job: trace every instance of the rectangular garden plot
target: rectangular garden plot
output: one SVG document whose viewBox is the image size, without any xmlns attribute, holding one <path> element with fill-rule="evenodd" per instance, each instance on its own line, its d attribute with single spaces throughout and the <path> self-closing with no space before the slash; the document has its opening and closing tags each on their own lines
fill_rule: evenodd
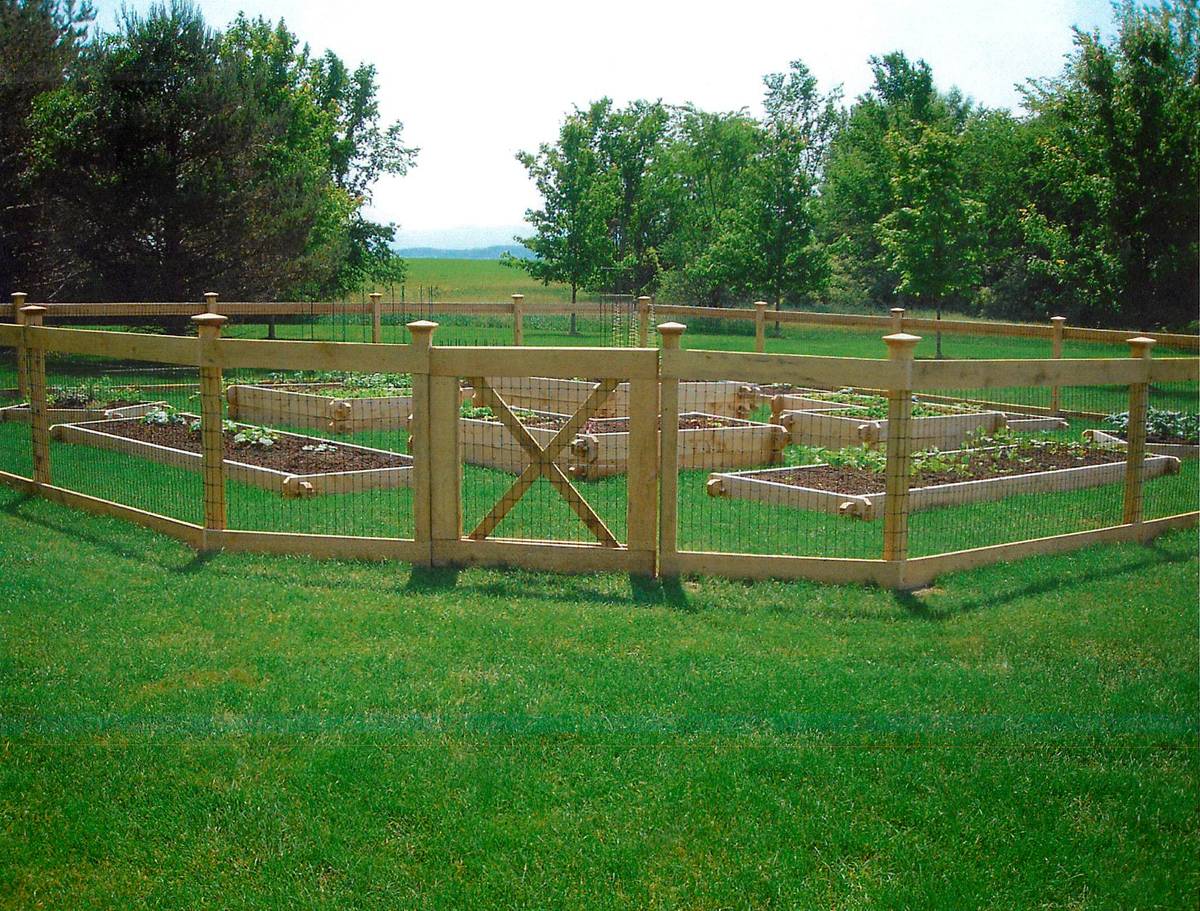
<svg viewBox="0 0 1200 911">
<path fill-rule="evenodd" d="M 230 479 L 275 492 L 285 497 L 301 497 L 410 486 L 412 458 L 403 454 L 272 430 L 276 443 L 268 449 L 233 442 L 236 430 L 224 432 L 226 476 Z M 201 435 L 188 424 L 150 425 L 135 419 L 111 420 L 53 425 L 50 429 L 52 438 L 61 442 L 88 445 L 194 471 L 202 471 Z M 193 415 L 181 415 L 191 421 L 198 419 Z"/>
<path fill-rule="evenodd" d="M 734 468 L 778 464 L 787 441 L 786 431 L 778 425 L 759 423 L 731 417 L 697 412 L 683 412 L 679 418 L 677 466 L 686 469 L 705 469 Z M 571 443 L 570 473 L 576 478 L 593 479 L 624 473 L 627 469 L 629 436 L 626 418 L 611 418 L 591 420 Z"/>
<path fill-rule="evenodd" d="M 912 477 L 908 501 L 910 511 L 1004 499 L 1009 495 L 1077 490 L 1123 481 L 1127 465 L 1121 453 L 1093 447 L 1081 459 L 1060 450 L 1043 458 L 1034 458 L 1029 465 L 1015 461 L 992 476 L 957 481 L 954 472 L 932 471 Z M 745 472 L 712 474 L 707 484 L 710 496 L 746 499 L 776 505 L 872 520 L 882 517 L 885 499 L 883 474 L 869 469 L 819 464 Z M 1145 479 L 1179 472 L 1180 460 L 1171 456 L 1149 455 L 1145 461 Z M 996 450 L 962 450 L 959 455 L 979 455 Z"/>
<path fill-rule="evenodd" d="M 1195 458 L 1200 458 L 1200 444 L 1191 443 L 1180 441 L 1170 441 L 1154 440 L 1148 438 L 1145 446 L 1146 452 L 1154 454 L 1173 456 L 1180 459 Z M 1127 447 L 1127 441 L 1119 436 L 1109 431 L 1098 429 L 1085 430 L 1082 438 L 1098 446 L 1115 449 L 1123 452 Z"/>
<path fill-rule="evenodd" d="M 282 424 L 288 426 L 330 430 L 336 433 L 403 429 L 412 411 L 412 394 L 400 394 L 381 396 L 359 396 L 348 394 L 349 390 L 340 384 L 314 383 L 310 384 L 264 385 L 232 385 L 226 390 L 229 418 L 259 424 Z M 463 390 L 463 401 L 470 401 L 470 390 Z"/>
<path fill-rule="evenodd" d="M 573 413 L 581 407 L 596 386 L 590 380 L 537 377 L 496 377 L 488 379 L 489 384 L 512 407 L 536 411 Z M 696 382 L 679 382 L 679 402 L 683 410 L 735 417 L 746 417 L 757 405 L 758 394 L 756 388 L 747 384 L 731 381 Z M 620 383 L 597 410 L 595 417 L 623 417 L 629 414 L 629 383 Z"/>
<path fill-rule="evenodd" d="M 689 412 L 680 415 L 680 430 L 678 436 L 679 467 L 705 469 L 731 468 L 777 464 L 786 443 L 786 433 L 782 427 L 718 415 Z M 628 463 L 629 437 L 627 418 L 590 418 L 554 462 L 574 478 L 585 479 L 608 477 L 626 472 Z M 460 447 L 465 463 L 519 474 L 528 463 L 528 457 L 510 431 L 495 418 L 464 418 L 459 423 Z M 569 419 L 570 415 L 514 409 L 515 414 L 539 445 L 545 446 Z"/>
<path fill-rule="evenodd" d="M 129 418 L 136 418 L 164 407 L 166 402 L 154 402 L 108 403 L 91 405 L 86 407 L 47 407 L 48 421 L 62 423 Z M 0 420 L 28 423 L 30 418 L 30 408 L 27 402 L 0 408 Z"/>
</svg>

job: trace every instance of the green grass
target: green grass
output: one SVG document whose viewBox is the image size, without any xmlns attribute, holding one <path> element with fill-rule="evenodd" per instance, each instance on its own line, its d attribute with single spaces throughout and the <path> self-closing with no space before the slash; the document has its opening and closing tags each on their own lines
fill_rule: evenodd
<svg viewBox="0 0 1200 911">
<path fill-rule="evenodd" d="M 434 301 L 486 301 L 509 300 L 512 294 L 524 294 L 529 303 L 570 303 L 570 287 L 556 282 L 546 286 L 531 278 L 522 269 L 509 267 L 496 260 L 450 259 L 416 259 L 407 259 L 406 289 L 408 299 L 428 299 L 431 287 Z M 380 288 L 386 302 L 391 300 L 391 289 Z M 589 299 L 587 295 L 580 295 L 580 299 Z"/>
<path fill-rule="evenodd" d="M 870 588 L 705 580 L 664 586 L 607 574 L 576 578 L 511 571 L 416 571 L 403 567 L 231 555 L 204 557 L 147 531 L 0 490 L 0 908 L 304 908 L 485 907 L 1192 908 L 1200 897 L 1197 728 L 1196 533 L 1172 533 L 1147 546 L 1106 547 L 949 576 L 930 592 L 902 596 Z"/>
</svg>

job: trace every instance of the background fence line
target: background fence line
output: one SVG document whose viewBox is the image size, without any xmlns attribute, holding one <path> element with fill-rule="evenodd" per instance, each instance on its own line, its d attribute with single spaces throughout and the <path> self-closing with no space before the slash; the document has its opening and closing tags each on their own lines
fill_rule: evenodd
<svg viewBox="0 0 1200 911">
<path fill-rule="evenodd" d="M 401 560 L 421 565 L 502 564 L 563 571 L 617 570 L 646 575 L 695 572 L 740 577 L 805 577 L 828 581 L 868 581 L 897 588 L 924 584 L 940 572 L 1028 554 L 1075 548 L 1095 541 L 1144 540 L 1168 528 L 1197 524 L 1196 489 L 1168 501 L 1185 507 L 1168 515 L 1145 516 L 1148 453 L 1145 418 L 1154 388 L 1200 382 L 1200 358 L 1153 359 L 1153 337 L 1128 337 L 1131 357 L 1094 359 L 914 361 L 913 349 L 920 337 L 900 331 L 887 335 L 888 360 L 681 349 L 682 323 L 659 323 L 662 349 L 449 347 L 436 344 L 436 322 L 408 322 L 411 345 L 222 338 L 226 313 L 193 315 L 199 338 L 43 326 L 48 307 L 25 305 L 14 324 L 0 324 L 0 346 L 14 347 L 28 397 L 30 473 L 0 470 L 0 481 L 71 506 L 131 519 L 200 548 Z M 745 552 L 680 544 L 681 472 L 688 472 L 689 490 L 708 470 L 692 458 L 684 438 L 701 440 L 696 452 L 713 453 L 718 434 L 740 432 L 735 418 L 726 426 L 680 429 L 705 384 L 744 384 L 782 384 L 798 390 L 882 390 L 885 398 L 882 450 L 885 463 L 881 537 L 875 539 L 869 522 L 838 516 L 831 519 L 839 545 L 859 547 L 855 555 L 754 552 L 745 546 L 755 527 L 739 539 Z M 1104 411 L 1123 401 L 1130 417 L 1120 465 L 1117 519 L 1082 517 L 1091 528 L 931 554 L 910 554 L 914 504 L 909 467 L 917 438 L 913 390 L 987 390 L 1014 409 L 1014 423 L 1037 421 L 1038 407 L 1053 414 L 1066 390 L 1107 387 Z M 225 450 L 225 372 L 266 370 L 406 374 L 412 377 L 408 453 L 411 459 L 412 531 L 370 536 L 299 532 L 284 528 L 230 528 L 229 485 L 235 482 Z M 97 496 L 57 482 L 46 374 L 47 353 L 193 368 L 198 375 L 202 511 L 195 521 L 172 517 L 111 498 Z M 515 438 L 525 437 L 524 471 L 495 483 L 510 490 L 492 505 L 499 518 L 483 535 L 464 534 L 463 381 L 492 405 Z M 622 387 L 627 398 L 620 471 L 625 487 L 619 530 L 612 534 L 597 511 L 611 482 L 566 474 L 557 459 Z M 490 383 L 498 377 L 526 383 L 542 376 L 576 383 L 586 375 L 587 400 L 566 407 L 549 444 L 535 441 Z M 492 535 L 494 528 L 543 481 L 599 540 L 595 543 L 549 538 L 523 539 Z M 1012 401 L 1014 388 L 1052 393 L 1052 408 Z M 782 433 L 784 428 L 741 420 L 748 438 L 764 426 Z M 638 301 L 638 340 L 651 305 Z M 754 315 L 762 323 L 778 315 L 758 305 Z M 1170 458 L 1156 455 L 1154 464 L 1171 474 Z M 896 313 L 884 328 L 909 327 Z M 1068 331 L 1057 322 L 1050 330 L 1057 341 Z"/>
<path fill-rule="evenodd" d="M 748 308 L 721 308 L 674 304 L 656 304 L 646 295 L 636 300 L 637 338 L 640 348 L 651 344 L 650 324 L 659 317 L 675 320 L 684 318 L 753 324 L 756 352 L 765 351 L 767 341 L 766 324 L 870 330 L 883 334 L 900 332 L 1043 339 L 1050 344 L 1052 358 L 1061 358 L 1063 340 L 1119 344 L 1134 336 L 1152 338 L 1159 346 L 1200 353 L 1200 335 L 1130 329 L 1104 329 L 1066 325 L 1065 317 L 1053 317 L 1045 324 L 915 317 L 906 315 L 904 308 L 892 308 L 889 315 L 847 314 L 792 310 L 771 310 L 766 302 L 758 301 Z M 275 302 L 221 301 L 210 291 L 203 302 L 44 303 L 47 321 L 53 324 L 66 321 L 135 319 L 146 320 L 186 319 L 201 313 L 216 312 L 245 320 L 356 314 L 369 321 L 372 342 L 383 342 L 383 318 L 386 311 L 395 312 L 395 304 L 385 304 L 380 293 L 371 293 L 365 301 Z M 513 345 L 525 344 L 524 317 L 576 315 L 604 319 L 606 303 L 585 300 L 574 304 L 526 302 L 522 294 L 513 294 L 511 301 L 439 302 L 429 307 L 412 306 L 413 311 L 424 309 L 451 316 L 510 316 Z M 17 322 L 28 295 L 14 291 L 7 319 Z"/>
</svg>

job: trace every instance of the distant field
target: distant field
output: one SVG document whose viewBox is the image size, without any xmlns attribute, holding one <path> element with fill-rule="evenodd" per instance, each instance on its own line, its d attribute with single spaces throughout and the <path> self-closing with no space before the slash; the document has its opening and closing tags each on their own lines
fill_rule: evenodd
<svg viewBox="0 0 1200 911">
<path fill-rule="evenodd" d="M 514 293 L 524 294 L 528 302 L 570 302 L 570 290 L 568 286 L 556 284 L 546 286 L 532 279 L 520 269 L 507 266 L 495 260 L 447 259 L 407 259 L 408 273 L 405 290 L 406 300 L 429 300 L 431 295 L 434 301 L 476 301 L 508 299 Z M 590 299 L 584 295 L 580 295 L 580 299 Z"/>
</svg>

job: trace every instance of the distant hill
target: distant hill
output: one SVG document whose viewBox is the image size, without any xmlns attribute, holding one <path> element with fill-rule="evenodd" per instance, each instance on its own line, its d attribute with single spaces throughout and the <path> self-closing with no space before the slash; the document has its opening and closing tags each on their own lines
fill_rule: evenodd
<svg viewBox="0 0 1200 911">
<path fill-rule="evenodd" d="M 533 253 L 521 244 L 511 244 L 463 249 L 457 249 L 430 247 L 414 247 L 400 248 L 395 251 L 404 258 L 417 259 L 452 259 L 497 260 L 504 253 L 508 253 L 517 258 L 524 259 L 534 258 Z"/>
</svg>

